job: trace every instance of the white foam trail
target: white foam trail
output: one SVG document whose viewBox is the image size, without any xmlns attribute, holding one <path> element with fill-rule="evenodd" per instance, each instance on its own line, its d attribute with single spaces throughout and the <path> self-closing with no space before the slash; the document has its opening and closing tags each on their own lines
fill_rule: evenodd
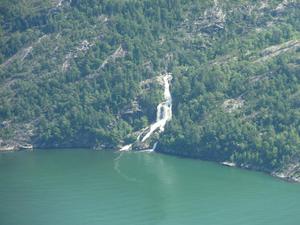
<svg viewBox="0 0 300 225">
<path fill-rule="evenodd" d="M 114 160 L 114 170 L 123 178 L 128 181 L 133 182 L 137 182 L 138 180 L 134 178 L 132 178 L 123 173 L 122 172 L 120 168 L 120 161 L 122 157 L 124 152 L 121 152 Z"/>
<path fill-rule="evenodd" d="M 153 149 L 144 149 L 146 150 L 135 151 L 138 153 L 146 153 L 144 152 L 150 153 L 154 152 Z"/>
</svg>

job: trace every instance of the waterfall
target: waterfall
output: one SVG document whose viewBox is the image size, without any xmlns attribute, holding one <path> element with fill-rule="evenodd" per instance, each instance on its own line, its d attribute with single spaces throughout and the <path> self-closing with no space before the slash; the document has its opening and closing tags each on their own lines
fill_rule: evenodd
<svg viewBox="0 0 300 225">
<path fill-rule="evenodd" d="M 149 130 L 142 139 L 141 143 L 142 142 L 146 141 L 152 134 L 152 133 L 158 129 L 159 129 L 159 132 L 163 132 L 167 121 L 171 120 L 172 116 L 172 100 L 170 92 L 169 83 L 172 78 L 171 74 L 167 74 L 163 77 L 164 85 L 164 101 L 160 103 L 157 107 L 157 115 L 156 122 L 150 125 L 150 129 Z"/>
<path fill-rule="evenodd" d="M 142 130 L 140 134 L 138 136 L 136 141 L 141 143 L 146 141 L 155 131 L 160 132 L 158 133 L 163 132 L 165 127 L 166 123 L 172 119 L 172 99 L 170 91 L 170 81 L 172 80 L 172 76 L 171 73 L 166 73 L 163 77 L 164 93 L 164 97 L 163 102 L 159 103 L 157 107 L 156 119 L 157 120 L 148 127 Z M 129 144 L 124 146 L 119 150 L 122 151 L 128 151 L 132 149 L 133 144 Z M 155 143 L 152 149 L 149 150 L 155 150 L 157 143 Z M 142 137 L 142 140 L 139 139 Z"/>
</svg>

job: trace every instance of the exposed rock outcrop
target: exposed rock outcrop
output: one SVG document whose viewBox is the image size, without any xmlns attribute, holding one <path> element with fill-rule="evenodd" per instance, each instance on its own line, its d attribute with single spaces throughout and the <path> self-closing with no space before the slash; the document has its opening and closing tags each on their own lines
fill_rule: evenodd
<svg viewBox="0 0 300 225">
<path fill-rule="evenodd" d="M 300 164 L 299 162 L 297 163 L 293 163 L 288 165 L 284 168 L 278 171 L 272 172 L 272 175 L 279 178 L 294 182 L 300 182 Z"/>
</svg>

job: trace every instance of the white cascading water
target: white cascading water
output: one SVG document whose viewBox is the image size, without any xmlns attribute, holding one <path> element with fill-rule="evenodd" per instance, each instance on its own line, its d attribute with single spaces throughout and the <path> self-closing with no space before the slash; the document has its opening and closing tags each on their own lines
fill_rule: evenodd
<svg viewBox="0 0 300 225">
<path fill-rule="evenodd" d="M 163 132 L 167 121 L 171 120 L 172 116 L 172 100 L 170 92 L 169 83 L 169 82 L 172 78 L 171 74 L 167 74 L 163 76 L 164 86 L 164 102 L 161 102 L 157 107 L 157 111 L 156 122 L 150 125 L 150 128 L 148 132 L 142 139 L 141 142 L 143 142 L 147 140 L 152 134 L 152 133 L 158 129 L 159 129 L 159 132 Z"/>
<path fill-rule="evenodd" d="M 163 76 L 164 92 L 164 101 L 160 103 L 157 107 L 157 109 L 156 122 L 155 122 L 141 132 L 137 139 L 137 142 L 145 142 L 155 131 L 162 132 L 163 132 L 165 127 L 166 123 L 172 119 L 172 97 L 170 91 L 170 81 L 172 80 L 172 76 L 171 73 L 167 73 Z M 131 150 L 133 144 L 129 144 L 124 146 L 119 150 L 122 151 L 127 151 Z M 148 150 L 149 151 L 154 151 L 157 144 L 158 143 L 155 143 L 152 149 Z M 140 137 L 142 137 L 142 140 L 140 140 Z M 146 132 L 145 135 L 144 134 L 143 136 L 144 132 Z"/>
<path fill-rule="evenodd" d="M 132 148 L 132 144 L 129 144 L 124 146 L 118 151 L 128 151 Z"/>
</svg>

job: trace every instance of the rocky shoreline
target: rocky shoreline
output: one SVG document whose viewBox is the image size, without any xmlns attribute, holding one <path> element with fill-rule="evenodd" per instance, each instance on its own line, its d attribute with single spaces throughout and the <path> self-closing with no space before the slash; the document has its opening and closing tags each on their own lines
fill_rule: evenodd
<svg viewBox="0 0 300 225">
<path fill-rule="evenodd" d="M 255 171 L 263 172 L 268 174 L 276 178 L 277 178 L 290 182 L 300 183 L 300 163 L 298 162 L 292 163 L 279 170 L 273 171 L 267 170 L 263 168 L 260 168 L 245 164 L 237 164 L 233 162 L 225 161 L 221 162 L 215 161 L 214 162 L 218 163 L 223 166 L 240 168 Z M 22 144 L 16 143 L 8 145 L 10 144 L 0 146 L 0 153 L 3 152 L 14 152 L 24 150 L 33 150 L 33 145 L 29 144 Z M 196 156 L 191 155 L 187 153 L 179 153 L 171 150 L 165 151 L 167 150 L 158 149 L 157 153 L 165 154 L 167 155 L 171 155 L 184 158 L 198 159 L 208 161 L 213 161 L 202 157 Z M 37 149 L 40 146 L 36 146 Z M 45 146 L 41 147 L 45 149 Z M 48 148 L 53 148 L 53 146 L 52 146 Z M 70 148 L 74 148 L 75 147 L 70 147 Z"/>
<path fill-rule="evenodd" d="M 165 151 L 167 150 L 158 149 L 158 153 L 166 154 L 167 155 L 171 155 L 184 158 L 198 159 L 208 161 L 215 162 L 223 166 L 230 167 L 232 167 L 244 169 L 255 171 L 262 172 L 279 179 L 289 182 L 300 183 L 300 163 L 298 162 L 292 163 L 288 165 L 284 168 L 275 171 L 267 170 L 264 168 L 255 167 L 247 164 L 240 164 L 240 165 L 233 162 L 225 161 L 221 162 L 217 161 L 213 161 L 209 159 L 203 158 L 199 156 L 190 155 L 187 153 L 180 153 L 170 150 Z"/>
<path fill-rule="evenodd" d="M 14 144 L 8 145 L 10 144 L 0 146 L 0 152 L 10 152 L 14 151 L 27 150 L 31 150 L 33 149 L 33 145 L 26 143 L 24 144 Z"/>
<path fill-rule="evenodd" d="M 289 165 L 285 168 L 281 170 L 272 172 L 271 174 L 272 176 L 287 180 L 287 181 L 296 182 L 300 182 L 300 163 L 294 163 Z"/>
</svg>

